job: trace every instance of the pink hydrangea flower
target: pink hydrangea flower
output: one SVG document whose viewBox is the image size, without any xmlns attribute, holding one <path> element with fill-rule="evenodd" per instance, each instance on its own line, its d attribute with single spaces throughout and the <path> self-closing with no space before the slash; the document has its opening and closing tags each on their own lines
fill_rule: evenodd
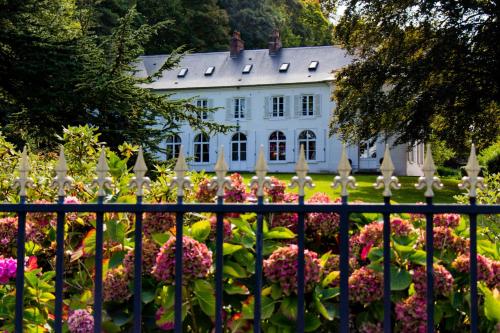
<svg viewBox="0 0 500 333">
<path fill-rule="evenodd" d="M 381 322 L 372 323 L 370 322 L 365 322 L 361 324 L 358 330 L 359 333 L 383 333 L 383 326 Z"/>
<path fill-rule="evenodd" d="M 494 278 L 493 268 L 490 259 L 489 259 L 479 254 L 477 256 L 477 264 L 478 280 L 483 281 L 489 284 Z M 460 272 L 469 274 L 470 270 L 470 258 L 469 254 L 463 254 L 458 257 L 453 261 L 452 266 L 455 269 Z"/>
<path fill-rule="evenodd" d="M 265 277 L 271 282 L 279 284 L 284 294 L 289 295 L 297 292 L 298 247 L 295 245 L 290 245 L 286 247 L 282 247 L 275 250 L 267 260 L 264 260 L 263 269 Z M 311 291 L 320 279 L 320 265 L 315 252 L 306 250 L 304 252 L 305 263 L 304 267 L 305 279 L 305 291 Z"/>
<path fill-rule="evenodd" d="M 500 261 L 493 260 L 491 263 L 491 265 L 493 273 L 493 278 L 490 283 L 490 287 L 495 288 L 499 288 L 500 290 Z"/>
<path fill-rule="evenodd" d="M 230 175 L 232 189 L 225 189 L 224 201 L 232 203 L 241 203 L 246 201 L 247 195 L 246 188 L 243 177 L 238 173 L 234 173 Z"/>
<path fill-rule="evenodd" d="M 381 244 L 383 240 L 383 223 L 377 221 L 373 221 L 373 222 L 368 224 L 364 226 L 359 235 L 359 240 L 361 244 L 365 246 L 369 245 L 372 246 L 376 246 Z"/>
<path fill-rule="evenodd" d="M 209 186 L 210 182 L 210 178 L 203 178 L 198 184 L 198 188 L 196 192 L 195 193 L 195 199 L 196 201 L 201 203 L 210 202 L 214 202 L 216 197 L 216 189 L 211 189 Z"/>
<path fill-rule="evenodd" d="M 186 236 L 183 239 L 183 284 L 186 284 L 194 279 L 205 278 L 208 274 L 212 265 L 212 253 L 208 249 L 206 245 Z M 161 248 L 156 258 L 156 263 L 153 269 L 152 273 L 155 278 L 168 284 L 174 283 L 175 279 L 175 237 L 171 237 Z"/>
<path fill-rule="evenodd" d="M 162 330 L 169 331 L 167 330 L 172 330 L 175 328 L 175 324 L 174 320 L 170 321 L 165 321 L 161 319 L 165 311 L 163 307 L 160 307 L 157 311 L 155 315 L 156 323 L 157 327 L 161 329 Z"/>
<path fill-rule="evenodd" d="M 154 266 L 157 254 L 160 248 L 155 241 L 145 238 L 144 237 L 142 245 L 142 271 L 143 275 L 150 275 Z M 135 264 L 134 263 L 135 254 L 134 250 L 130 250 L 125 256 L 123 260 L 123 263 L 125 271 L 129 277 L 133 277 Z"/>
<path fill-rule="evenodd" d="M 433 216 L 433 220 L 434 226 L 439 226 L 444 227 L 455 228 L 459 225 L 460 221 L 460 215 L 458 214 L 438 214 Z"/>
<path fill-rule="evenodd" d="M 16 243 L 17 237 L 18 223 L 17 218 L 11 217 L 0 218 L 0 255 L 10 256 Z"/>
<path fill-rule="evenodd" d="M 334 213 L 308 213 L 305 222 L 306 226 L 306 230 L 308 234 L 314 237 L 321 236 L 325 237 L 330 238 L 334 237 L 337 233 L 339 228 L 340 222 L 340 218 L 338 214 Z M 316 192 L 311 198 L 307 200 L 307 203 L 332 203 L 332 201 L 326 193 Z"/>
<path fill-rule="evenodd" d="M 399 218 L 395 218 L 390 221 L 391 227 L 391 233 L 395 235 L 396 236 L 403 237 L 407 237 L 416 232 L 413 226 L 409 221 Z"/>
<path fill-rule="evenodd" d="M 107 271 L 105 278 L 103 281 L 103 298 L 105 302 L 121 302 L 125 301 L 130 298 L 131 294 L 128 288 L 128 284 L 129 280 L 124 268 L 121 265 L 120 267 L 114 268 Z"/>
<path fill-rule="evenodd" d="M 281 213 L 272 214 L 270 218 L 270 228 L 281 227 L 285 227 L 289 229 L 294 232 L 297 232 L 298 214 L 291 212 Z M 289 203 L 297 202 L 298 195 L 294 193 L 284 193 L 282 198 L 282 202 Z"/>
<path fill-rule="evenodd" d="M 396 323 L 400 326 L 400 332 L 417 333 L 426 333 L 427 318 L 426 305 L 426 298 L 416 294 L 400 302 L 396 303 L 395 311 L 396 315 Z"/>
<path fill-rule="evenodd" d="M 69 316 L 67 322 L 69 331 L 72 333 L 94 333 L 94 318 L 87 310 L 79 309 L 72 312 Z"/>
<path fill-rule="evenodd" d="M 453 245 L 455 241 L 456 236 L 452 234 L 454 233 L 451 231 L 453 230 L 448 227 L 440 226 L 433 228 L 434 238 L 434 248 L 440 250 L 449 249 L 453 248 Z"/>
<path fill-rule="evenodd" d="M 6 284 L 11 280 L 9 279 L 13 279 L 16 277 L 16 273 L 17 263 L 16 259 L 10 258 L 6 258 L 0 257 L 0 284 Z"/>
<path fill-rule="evenodd" d="M 174 213 L 162 212 L 154 212 L 150 213 L 146 213 L 143 222 L 143 231 L 145 236 L 148 237 L 156 233 L 163 233 L 175 227 L 176 222 Z"/>
<path fill-rule="evenodd" d="M 359 270 L 355 270 L 349 278 L 349 293 L 350 299 L 356 302 L 363 304 L 367 304 L 383 298 L 383 278 L 381 274 L 369 268 L 365 267 L 361 267 Z"/>
<path fill-rule="evenodd" d="M 232 228 L 231 223 L 228 219 L 223 219 L 223 239 L 225 240 L 229 240 L 232 236 Z M 215 241 L 216 239 L 216 233 L 217 219 L 216 215 L 214 215 L 210 217 L 210 219 L 211 229 L 209 237 L 210 240 Z"/>
<path fill-rule="evenodd" d="M 269 198 L 271 202 L 277 203 L 278 202 L 283 202 L 285 197 L 286 183 L 274 177 L 271 177 L 271 181 L 272 187 L 270 188 L 266 188 L 265 191 Z"/>
<path fill-rule="evenodd" d="M 453 285 L 454 281 L 453 277 L 449 271 L 443 266 L 438 264 L 434 264 L 433 268 L 434 284 L 434 293 L 439 295 L 448 296 L 453 290 Z M 417 293 L 423 297 L 425 297 L 427 288 L 427 280 L 426 267 L 420 266 L 414 269 L 413 275 L 413 279 L 415 290 Z"/>
</svg>

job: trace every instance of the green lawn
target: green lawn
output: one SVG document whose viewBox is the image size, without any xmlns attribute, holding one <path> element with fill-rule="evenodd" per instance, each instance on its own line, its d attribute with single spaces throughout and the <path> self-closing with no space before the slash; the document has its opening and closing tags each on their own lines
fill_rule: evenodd
<svg viewBox="0 0 500 333">
<path fill-rule="evenodd" d="M 358 186 L 355 190 L 349 189 L 350 197 L 350 201 L 357 200 L 368 202 L 382 202 L 382 189 L 377 190 L 371 185 L 375 182 L 377 175 L 364 175 L 354 175 Z M 401 184 L 401 190 L 393 190 L 393 200 L 400 203 L 412 203 L 425 201 L 424 190 L 417 190 L 414 185 L 417 181 L 418 177 L 400 176 L 398 178 Z M 315 184 L 315 189 L 306 189 L 306 199 L 316 192 L 323 192 L 329 194 L 333 198 L 340 196 L 340 191 L 337 187 L 334 191 L 330 186 L 336 174 L 312 174 L 311 176 Z M 444 186 L 443 190 L 435 190 L 435 203 L 455 203 L 453 196 L 460 193 L 458 187 L 459 179 L 442 178 Z M 288 183 L 295 174 L 270 174 Z M 253 174 L 247 173 L 241 173 L 248 185 Z"/>
</svg>

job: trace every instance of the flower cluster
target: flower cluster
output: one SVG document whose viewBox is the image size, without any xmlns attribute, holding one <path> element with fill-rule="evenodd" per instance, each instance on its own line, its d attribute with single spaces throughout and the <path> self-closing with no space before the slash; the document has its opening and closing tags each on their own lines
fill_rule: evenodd
<svg viewBox="0 0 500 333">
<path fill-rule="evenodd" d="M 0 284 L 4 284 L 8 283 L 11 278 L 15 278 L 16 276 L 16 272 L 17 262 L 15 259 L 11 258 L 6 258 L 0 257 Z"/>
<path fill-rule="evenodd" d="M 266 188 L 265 192 L 268 196 L 271 202 L 283 202 L 285 197 L 286 183 L 274 177 L 271 177 L 271 188 Z"/>
<path fill-rule="evenodd" d="M 298 214 L 292 212 L 288 213 L 280 213 L 272 214 L 270 220 L 270 228 L 279 227 L 285 227 L 289 229 L 294 232 L 297 232 Z M 282 202 L 288 203 L 292 203 L 297 201 L 298 195 L 294 193 L 285 193 L 282 198 L 281 197 Z"/>
<path fill-rule="evenodd" d="M 232 173 L 230 177 L 232 188 L 230 189 L 225 189 L 224 200 L 231 203 L 240 203 L 245 201 L 247 197 L 246 188 L 243 177 L 238 173 Z"/>
<path fill-rule="evenodd" d="M 438 226 L 433 228 L 434 238 L 433 244 L 435 249 L 442 250 L 450 248 L 452 249 L 455 238 L 455 236 L 450 228 L 442 226 Z"/>
<path fill-rule="evenodd" d="M 325 262 L 324 261 L 323 268 L 323 274 L 326 275 L 334 271 L 340 271 L 340 256 L 337 254 L 330 254 Z M 352 257 L 349 258 L 349 263 L 350 271 L 352 272 L 353 270 L 358 268 L 358 262 L 356 258 Z"/>
<path fill-rule="evenodd" d="M 7 255 L 7 256 L 12 254 L 13 247 L 15 246 L 17 234 L 18 226 L 17 218 L 11 217 L 7 217 L 0 219 L 0 255 Z"/>
<path fill-rule="evenodd" d="M 487 258 L 479 254 L 477 256 L 477 264 L 478 280 L 483 281 L 489 284 L 493 281 L 494 277 L 493 269 L 491 261 Z M 456 270 L 463 273 L 470 273 L 470 258 L 469 254 L 463 254 L 458 257 L 453 261 L 452 266 Z"/>
<path fill-rule="evenodd" d="M 150 274 L 153 268 L 159 248 L 155 241 L 145 238 L 144 237 L 142 245 L 142 273 L 145 275 Z M 129 277 L 132 277 L 134 273 L 134 262 L 135 254 L 134 250 L 130 250 L 125 256 L 123 260 L 123 263 L 125 271 Z"/>
<path fill-rule="evenodd" d="M 383 326 L 381 322 L 371 323 L 373 322 L 363 322 L 358 329 L 358 332 L 361 333 L 383 333 Z"/>
<path fill-rule="evenodd" d="M 306 220 L 306 231 L 311 235 L 320 234 L 318 235 L 324 237 L 331 238 L 335 236 L 338 230 L 340 223 L 340 218 L 338 214 L 334 213 L 308 213 Z M 319 192 L 314 194 L 311 198 L 307 200 L 307 203 L 330 203 L 332 202 L 328 195 L 324 193 Z"/>
<path fill-rule="evenodd" d="M 458 214 L 438 214 L 433 216 L 433 222 L 434 226 L 439 226 L 444 227 L 455 228 L 459 225 L 460 221 L 460 215 Z"/>
<path fill-rule="evenodd" d="M 55 220 L 56 218 L 54 213 L 48 212 L 31 212 L 27 214 L 27 221 L 31 222 L 35 225 L 40 228 L 44 228 L 50 225 L 55 225 Z M 33 202 L 36 204 L 49 204 L 52 202 L 45 200 L 37 200 Z"/>
<path fill-rule="evenodd" d="M 395 311 L 396 315 L 396 320 L 400 327 L 401 332 L 421 333 L 425 333 L 426 331 L 427 314 L 426 309 L 426 298 L 419 295 L 414 295 L 400 302 L 396 303 Z"/>
<path fill-rule="evenodd" d="M 146 213 L 143 222 L 143 230 L 144 234 L 148 237 L 156 233 L 163 233 L 169 230 L 175 226 L 175 214 L 171 213 L 163 212 L 153 212 L 151 213 Z"/>
<path fill-rule="evenodd" d="M 124 268 L 121 265 L 120 267 L 109 269 L 106 274 L 105 278 L 103 282 L 103 298 L 105 302 L 122 302 L 130 298 L 131 294 L 128 288 L 128 278 Z"/>
<path fill-rule="evenodd" d="M 225 240 L 229 240 L 232 236 L 232 227 L 230 221 L 224 218 L 223 223 L 223 239 Z M 216 215 L 214 215 L 210 217 L 210 221 L 211 227 L 209 238 L 212 242 L 216 240 L 216 233 L 217 219 Z"/>
<path fill-rule="evenodd" d="M 209 273 L 212 263 L 212 253 L 208 249 L 206 245 L 186 236 L 183 239 L 183 284 L 187 284 L 190 280 L 200 278 L 205 278 Z M 161 248 L 156 258 L 156 263 L 151 274 L 160 281 L 170 284 L 174 282 L 175 278 L 175 241 L 177 240 L 173 237 L 168 240 Z"/>
<path fill-rule="evenodd" d="M 409 221 L 403 219 L 397 218 L 395 218 L 390 221 L 391 227 L 391 234 L 392 232 L 395 236 L 402 237 L 407 237 L 414 233 L 415 231 L 414 227 L 413 226 Z"/>
<path fill-rule="evenodd" d="M 434 289 L 434 293 L 438 295 L 448 296 L 452 292 L 453 288 L 454 279 L 450 272 L 443 266 L 438 264 L 433 264 Z M 427 282 L 426 267 L 422 266 L 418 266 L 414 271 L 413 275 L 413 279 L 415 291 L 421 295 L 426 295 Z"/>
<path fill-rule="evenodd" d="M 289 295 L 297 292 L 298 247 L 295 245 L 288 245 L 290 246 L 280 248 L 274 251 L 268 259 L 264 260 L 263 267 L 265 277 L 271 282 L 279 284 L 284 294 Z M 309 291 L 313 289 L 316 283 L 318 283 L 320 279 L 320 264 L 316 253 L 305 249 L 304 254 L 305 263 L 304 268 L 304 274 L 305 290 Z"/>
<path fill-rule="evenodd" d="M 211 189 L 209 186 L 210 182 L 210 178 L 203 178 L 198 184 L 198 189 L 195 193 L 195 200 L 202 203 L 205 202 L 214 202 L 216 195 L 217 190 L 215 189 Z"/>
<path fill-rule="evenodd" d="M 164 308 L 162 307 L 161 307 L 156 311 L 155 318 L 156 322 L 159 329 L 167 331 L 169 330 L 173 330 L 175 326 L 175 324 L 174 320 L 170 321 L 166 321 L 162 320 L 162 317 L 165 312 Z"/>
<path fill-rule="evenodd" d="M 82 309 L 79 309 L 72 312 L 69 316 L 67 322 L 70 333 L 90 333 L 94 332 L 94 319 L 92 315 L 86 310 Z"/>
<path fill-rule="evenodd" d="M 377 221 L 373 221 L 373 222 L 368 224 L 364 226 L 359 235 L 359 240 L 363 246 L 368 246 L 366 245 L 372 246 L 376 246 L 382 243 L 383 239 L 383 223 Z"/>
<path fill-rule="evenodd" d="M 369 268 L 366 267 L 362 267 L 354 272 L 349 278 L 349 291 L 350 299 L 356 302 L 363 304 L 367 304 L 380 299 L 383 297 L 383 278 L 381 274 Z"/>
<path fill-rule="evenodd" d="M 79 204 L 81 203 L 79 199 L 76 197 L 73 196 L 69 196 L 64 199 L 64 203 L 67 204 Z M 78 214 L 74 212 L 70 212 L 65 215 L 67 221 L 70 222 L 74 222 L 78 218 Z"/>
</svg>

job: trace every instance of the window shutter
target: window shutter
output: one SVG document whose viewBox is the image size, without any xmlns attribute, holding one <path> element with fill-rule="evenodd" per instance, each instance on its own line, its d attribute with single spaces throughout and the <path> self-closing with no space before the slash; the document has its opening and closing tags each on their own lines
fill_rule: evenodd
<svg viewBox="0 0 500 333">
<path fill-rule="evenodd" d="M 300 100 L 301 96 L 299 95 L 295 95 L 297 96 L 294 96 L 295 116 L 297 118 L 301 117 L 301 105 Z"/>
<path fill-rule="evenodd" d="M 213 99 L 208 99 L 207 102 L 207 107 L 210 109 L 214 108 L 213 107 Z M 208 120 L 214 120 L 214 115 L 216 111 L 212 112 L 208 112 Z"/>
<path fill-rule="evenodd" d="M 226 100 L 226 121 L 229 121 L 233 119 L 232 106 L 233 105 L 231 97 Z"/>
<path fill-rule="evenodd" d="M 269 101 L 273 98 L 271 97 L 266 97 L 264 100 L 264 114 L 263 118 L 265 119 L 269 119 L 271 115 L 271 107 L 272 103 Z"/>
<path fill-rule="evenodd" d="M 320 95 L 316 94 L 315 96 L 314 94 L 314 113 L 316 117 L 319 117 L 321 114 L 321 102 Z"/>
<path fill-rule="evenodd" d="M 246 98 L 245 99 L 245 109 L 244 111 L 245 119 L 251 119 L 252 114 L 251 99 L 252 98 L 248 97 Z"/>
<path fill-rule="evenodd" d="M 290 100 L 290 96 L 285 96 L 284 99 L 284 117 L 288 119 L 291 118 L 291 114 L 290 109 L 291 109 Z"/>
</svg>

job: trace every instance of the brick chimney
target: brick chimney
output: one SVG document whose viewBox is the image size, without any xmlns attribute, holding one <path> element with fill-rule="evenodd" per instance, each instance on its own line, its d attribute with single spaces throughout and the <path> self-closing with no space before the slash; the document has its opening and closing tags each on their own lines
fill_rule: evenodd
<svg viewBox="0 0 500 333">
<path fill-rule="evenodd" d="M 238 31 L 234 31 L 232 37 L 230 41 L 230 54 L 231 58 L 235 58 L 239 56 L 239 55 L 244 49 L 244 42 L 241 38 L 240 32 Z"/>
<path fill-rule="evenodd" d="M 272 56 L 278 54 L 281 48 L 282 48 L 282 44 L 279 31 L 276 29 L 274 29 L 271 34 L 270 37 L 268 45 L 269 50 L 269 54 Z"/>
</svg>

